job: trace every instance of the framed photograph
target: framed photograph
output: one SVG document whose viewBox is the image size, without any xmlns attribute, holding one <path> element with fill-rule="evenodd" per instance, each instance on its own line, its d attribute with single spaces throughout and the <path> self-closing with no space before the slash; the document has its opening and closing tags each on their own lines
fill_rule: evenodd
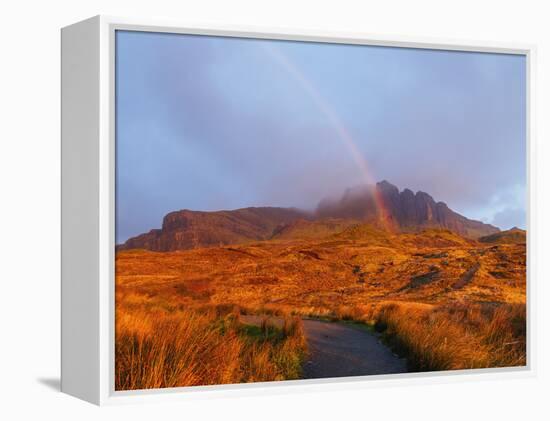
<svg viewBox="0 0 550 421">
<path fill-rule="evenodd" d="M 403 382 L 448 375 L 506 376 L 532 372 L 529 260 L 530 216 L 530 107 L 532 47 L 390 39 L 352 34 L 327 34 L 230 27 L 198 27 L 101 17 L 96 17 L 62 29 L 62 391 L 97 404 L 159 398 L 265 390 L 272 387 L 294 390 L 338 384 L 370 384 L 372 380 Z"/>
</svg>

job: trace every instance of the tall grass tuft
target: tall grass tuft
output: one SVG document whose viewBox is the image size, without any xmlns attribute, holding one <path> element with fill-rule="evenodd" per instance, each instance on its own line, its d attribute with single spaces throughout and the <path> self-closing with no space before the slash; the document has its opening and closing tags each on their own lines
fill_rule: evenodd
<svg viewBox="0 0 550 421">
<path fill-rule="evenodd" d="M 526 364 L 526 310 L 524 304 L 457 304 L 431 308 L 411 305 L 404 303 L 392 303 L 382 306 L 375 317 L 377 330 L 383 331 L 385 337 L 398 353 L 407 356 L 413 370 L 424 371 L 447 370 L 475 368 L 521 366 Z"/>
<path fill-rule="evenodd" d="M 264 381 L 294 379 L 300 376 L 301 363 L 305 352 L 305 340 L 300 325 L 302 321 L 291 321 L 287 328 L 281 330 L 271 325 L 265 328 L 277 333 L 258 337 L 250 337 L 241 327 L 238 313 L 233 311 L 224 314 L 216 309 L 198 312 L 189 310 L 167 311 L 159 309 L 145 311 L 118 305 L 116 316 L 115 390 L 127 390 Z"/>
</svg>

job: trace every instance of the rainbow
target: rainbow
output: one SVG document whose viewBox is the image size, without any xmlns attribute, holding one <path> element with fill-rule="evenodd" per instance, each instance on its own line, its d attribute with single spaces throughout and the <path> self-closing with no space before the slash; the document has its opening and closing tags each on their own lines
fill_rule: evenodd
<svg viewBox="0 0 550 421">
<path fill-rule="evenodd" d="M 272 43 L 270 42 L 261 44 L 267 54 L 297 81 L 313 102 L 322 115 L 327 119 L 338 138 L 344 145 L 349 152 L 365 184 L 375 186 L 376 182 L 370 171 L 365 158 L 359 149 L 355 140 L 343 123 L 337 112 L 323 96 L 317 87 L 314 85 L 291 59 Z M 380 221 L 385 229 L 393 229 L 392 218 L 379 191 L 375 187 L 374 192 L 374 198 Z"/>
</svg>

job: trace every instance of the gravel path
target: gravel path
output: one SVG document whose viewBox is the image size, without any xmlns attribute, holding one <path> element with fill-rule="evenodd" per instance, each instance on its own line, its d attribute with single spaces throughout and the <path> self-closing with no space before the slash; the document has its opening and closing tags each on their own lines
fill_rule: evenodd
<svg viewBox="0 0 550 421">
<path fill-rule="evenodd" d="M 406 360 L 401 359 L 392 353 L 390 349 L 380 342 L 376 335 L 358 327 L 341 323 L 334 323 L 307 319 L 303 320 L 306 338 L 308 342 L 309 355 L 304 365 L 304 378 L 324 378 L 399 373 L 407 372 Z M 241 321 L 245 323 L 259 325 L 263 317 L 258 316 L 241 316 Z M 270 319 L 277 324 L 282 324 L 281 319 L 274 318 Z"/>
</svg>

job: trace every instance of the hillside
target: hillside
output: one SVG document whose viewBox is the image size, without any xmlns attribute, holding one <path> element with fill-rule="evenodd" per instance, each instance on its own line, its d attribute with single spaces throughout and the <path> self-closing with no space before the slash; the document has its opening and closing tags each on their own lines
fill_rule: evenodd
<svg viewBox="0 0 550 421">
<path fill-rule="evenodd" d="M 479 241 L 486 243 L 507 244 L 506 243 L 512 244 L 517 243 L 522 244 L 520 243 L 526 244 L 526 231 L 515 227 L 511 229 L 490 235 L 481 237 Z"/>
<path fill-rule="evenodd" d="M 283 240 L 299 239 L 306 240 L 319 239 L 340 233 L 346 229 L 359 223 L 358 221 L 342 219 L 326 218 L 328 219 L 310 220 L 300 219 L 280 227 L 273 233 L 272 239 Z"/>
<path fill-rule="evenodd" d="M 129 286 L 128 292 L 139 293 L 142 284 L 147 290 L 158 288 L 158 293 L 171 297 L 176 291 L 178 300 L 189 304 L 207 301 L 223 303 L 231 303 L 258 308 L 276 304 L 303 311 L 309 308 L 320 307 L 330 310 L 341 304 L 375 303 L 380 300 L 410 300 L 431 303 L 458 301 L 466 298 L 480 302 L 510 301 L 515 302 L 524 300 L 525 286 L 525 244 L 486 244 L 465 239 L 449 231 L 432 229 L 418 233 L 391 234 L 365 225 L 360 225 L 324 239 L 304 240 L 276 240 L 256 242 L 242 245 L 205 248 L 167 253 L 154 253 L 136 250 L 121 251 L 117 253 L 117 284 L 121 293 Z"/>
</svg>

